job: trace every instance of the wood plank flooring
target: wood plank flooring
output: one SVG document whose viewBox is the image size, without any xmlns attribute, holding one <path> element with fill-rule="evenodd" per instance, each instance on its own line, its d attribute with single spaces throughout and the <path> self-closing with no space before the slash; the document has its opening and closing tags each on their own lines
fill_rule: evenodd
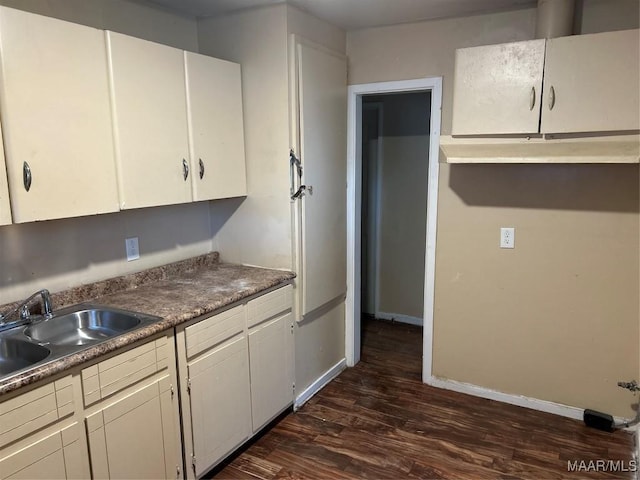
<svg viewBox="0 0 640 480">
<path fill-rule="evenodd" d="M 568 472 L 568 462 L 607 459 L 629 462 L 633 443 L 631 435 L 624 432 L 607 433 L 588 428 L 578 421 L 426 386 L 421 381 L 421 328 L 376 320 L 363 321 L 362 361 L 355 367 L 346 370 L 297 412 L 284 415 L 263 434 L 210 473 L 209 479 L 489 479 L 633 478 L 630 472 Z"/>
</svg>

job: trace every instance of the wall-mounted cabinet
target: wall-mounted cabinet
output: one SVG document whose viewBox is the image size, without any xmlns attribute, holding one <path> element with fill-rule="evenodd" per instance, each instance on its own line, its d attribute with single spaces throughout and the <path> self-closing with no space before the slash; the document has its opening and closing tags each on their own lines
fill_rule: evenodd
<svg viewBox="0 0 640 480">
<path fill-rule="evenodd" d="M 601 33 L 460 49 L 456 51 L 452 135 L 501 135 L 510 134 L 529 135 L 540 134 L 636 131 L 640 129 L 640 87 L 639 72 L 640 44 L 639 29 Z"/>
<path fill-rule="evenodd" d="M 190 153 L 192 174 L 193 197 L 194 201 L 233 197 L 246 195 L 246 184 L 244 138 L 240 64 L 226 61 L 190 52 L 184 52 L 188 112 Z"/>
<path fill-rule="evenodd" d="M 0 27 L 1 61 L 0 104 L 4 145 L 13 219 L 15 223 L 118 211 L 118 202 L 105 43 L 103 31 L 0 6 Z M 6 200 L 0 179 L 0 215 L 6 222 Z"/>
<path fill-rule="evenodd" d="M 113 32 L 107 32 L 107 38 L 118 173 L 120 192 L 120 208 L 127 209 L 189 202 L 192 198 L 189 160 L 183 51 L 178 49 Z"/>
<path fill-rule="evenodd" d="M 10 206 L 9 193 L 6 171 L 6 166 L 4 153 L 4 149 L 2 145 L 2 132 L 0 127 L 0 226 L 12 223 L 12 218 Z"/>
</svg>

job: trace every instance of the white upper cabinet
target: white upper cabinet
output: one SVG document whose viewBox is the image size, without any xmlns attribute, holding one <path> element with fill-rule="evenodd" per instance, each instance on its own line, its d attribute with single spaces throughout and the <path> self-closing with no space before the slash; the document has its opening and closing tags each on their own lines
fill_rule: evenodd
<svg viewBox="0 0 640 480">
<path fill-rule="evenodd" d="M 246 195 L 246 178 L 240 65 L 230 62 L 190 52 L 184 52 L 189 124 L 190 151 L 192 175 L 193 199 L 197 201 L 233 197 Z"/>
<path fill-rule="evenodd" d="M 546 133 L 560 133 L 635 130 L 640 129 L 640 40 L 639 29 L 556 38 L 547 40 L 541 132 Z"/>
<path fill-rule="evenodd" d="M 189 157 L 187 123 L 187 113 L 183 51 L 178 49 L 108 31 L 107 38 L 118 173 L 121 209 L 126 209 L 182 203 L 192 201 Z"/>
<path fill-rule="evenodd" d="M 456 51 L 452 135 L 546 134 L 636 131 L 640 129 L 640 82 L 639 77 L 640 39 L 638 29 L 585 35 L 581 35 L 461 49 Z M 540 95 L 542 83 L 545 91 Z"/>
<path fill-rule="evenodd" d="M 104 31 L 0 6 L 1 76 L 0 101 L 8 179 L 14 222 L 24 222 L 118 211 L 118 201 L 109 94 Z M 6 221 L 6 196 L 3 188 L 4 182 L 0 179 L 0 220 Z"/>
<path fill-rule="evenodd" d="M 452 134 L 457 135 L 507 134 L 530 134 L 538 132 L 545 48 L 545 40 L 533 40 L 529 41 L 461 49 L 456 50 L 455 67 Z"/>
<path fill-rule="evenodd" d="M 1 144 L 2 136 L 0 131 L 0 225 L 10 224 L 12 221 L 12 217 L 10 208 L 9 195 L 5 164 L 4 150 Z"/>
</svg>

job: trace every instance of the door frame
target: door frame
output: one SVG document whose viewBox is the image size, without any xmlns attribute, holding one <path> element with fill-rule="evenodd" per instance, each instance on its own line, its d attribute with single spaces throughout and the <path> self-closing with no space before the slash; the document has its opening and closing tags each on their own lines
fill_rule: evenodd
<svg viewBox="0 0 640 480">
<path fill-rule="evenodd" d="M 347 156 L 347 288 L 345 326 L 345 355 L 348 366 L 353 366 L 360 360 L 361 286 L 361 215 L 362 183 L 361 132 L 362 96 L 371 94 L 402 93 L 420 91 L 429 91 L 431 95 L 427 213 L 423 323 L 423 365 L 422 374 L 423 382 L 427 382 L 432 375 L 433 327 L 435 283 L 435 264 L 439 163 L 439 143 L 441 119 L 442 91 L 442 77 L 430 77 L 418 79 L 350 85 L 348 89 Z"/>
</svg>

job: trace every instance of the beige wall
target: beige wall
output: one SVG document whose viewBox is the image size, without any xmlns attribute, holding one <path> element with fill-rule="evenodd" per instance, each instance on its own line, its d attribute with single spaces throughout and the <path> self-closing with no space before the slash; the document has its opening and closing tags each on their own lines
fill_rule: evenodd
<svg viewBox="0 0 640 480">
<path fill-rule="evenodd" d="M 73 286 L 179 260 L 211 251 L 211 222 L 208 203 L 193 204 L 138 210 L 104 215 L 0 227 L 0 304 L 23 298 L 37 289 L 44 288 L 57 291 Z M 196 20 L 142 4 L 120 0 L 1 0 L 1 4 L 100 28 L 109 29 L 191 50 L 197 50 Z M 124 239 L 131 236 L 139 236 L 141 260 L 126 262 Z"/>
<path fill-rule="evenodd" d="M 618 380 L 638 378 L 639 336 L 639 179 L 638 166 L 516 166 L 441 166 L 440 175 L 436 264 L 436 283 L 433 374 L 501 391 L 632 417 L 632 396 L 615 387 Z M 363 30 L 350 33 L 347 37 L 351 84 L 434 76 L 443 76 L 442 133 L 450 132 L 451 122 L 453 61 L 455 48 L 530 39 L 534 36 L 535 8 L 510 12 Z M 598 25 L 638 28 L 638 14 L 629 20 L 629 1 L 603 2 L 584 0 L 582 33 L 597 30 Z M 516 227 L 516 249 L 498 249 L 499 226 Z"/>
<path fill-rule="evenodd" d="M 423 304 L 426 220 L 430 101 L 429 93 L 413 93 L 398 95 L 367 96 L 364 101 L 381 103 L 383 115 L 382 141 L 380 209 L 379 298 L 379 311 L 386 314 L 404 315 L 418 319 L 423 318 Z"/>
<path fill-rule="evenodd" d="M 289 148 L 293 145 L 290 135 L 290 107 L 288 43 L 288 34 L 295 33 L 328 47 L 344 52 L 346 42 L 345 33 L 288 5 L 277 5 L 244 11 L 218 18 L 200 19 L 198 23 L 199 45 L 201 53 L 239 62 L 242 66 L 243 98 L 248 197 L 243 200 L 230 200 L 212 203 L 211 210 L 215 247 L 221 252 L 222 260 L 296 270 L 291 203 L 289 197 Z M 307 323 L 295 327 L 295 352 L 296 390 L 298 394 L 344 357 L 344 307 L 343 304 Z"/>
<path fill-rule="evenodd" d="M 199 45 L 201 53 L 241 63 L 242 77 L 246 162 L 248 195 L 246 199 L 225 200 L 212 205 L 212 219 L 215 233 L 214 243 L 225 261 L 292 269 L 291 244 L 291 217 L 288 193 L 289 187 L 288 150 L 289 146 L 288 101 L 288 72 L 286 38 L 286 8 L 282 5 L 243 12 L 218 18 L 202 19 L 198 22 Z"/>
</svg>

